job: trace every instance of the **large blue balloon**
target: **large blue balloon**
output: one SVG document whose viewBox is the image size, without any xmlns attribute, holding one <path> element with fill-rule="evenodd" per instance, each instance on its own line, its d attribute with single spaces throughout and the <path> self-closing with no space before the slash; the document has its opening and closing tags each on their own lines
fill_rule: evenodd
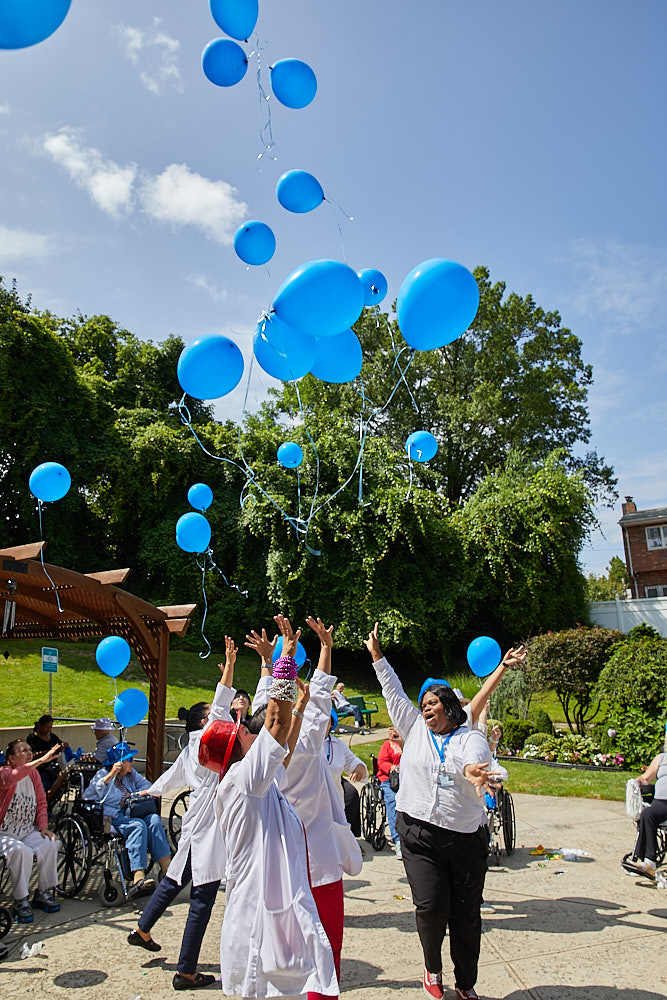
<svg viewBox="0 0 667 1000">
<path fill-rule="evenodd" d="M 176 524 L 176 541 L 179 547 L 184 551 L 198 554 L 206 551 L 209 547 L 211 536 L 211 527 L 206 517 L 202 513 L 188 512 L 180 517 Z"/>
<path fill-rule="evenodd" d="M 29 488 L 34 497 L 44 502 L 52 502 L 62 499 L 70 489 L 71 483 L 71 477 L 69 472 L 62 464 L 54 462 L 45 462 L 36 467 L 32 472 L 29 478 Z"/>
<path fill-rule="evenodd" d="M 355 271 L 344 263 L 328 260 L 315 260 L 305 264 L 289 276 L 279 290 L 273 304 L 277 316 L 286 323 L 315 337 L 332 336 L 352 326 L 363 310 L 363 288 Z"/>
<path fill-rule="evenodd" d="M 245 76 L 248 65 L 247 56 L 241 47 L 235 42 L 228 39 L 214 39 L 207 45 L 202 54 L 202 69 L 207 78 L 217 86 L 228 87 L 235 85 Z"/>
<path fill-rule="evenodd" d="M 307 658 L 305 649 L 301 643 L 297 641 L 297 649 L 294 658 L 298 666 L 301 667 Z M 272 662 L 274 662 L 282 655 L 283 641 L 283 637 L 280 636 L 276 645 L 272 658 Z"/>
<path fill-rule="evenodd" d="M 282 206 L 289 211 L 300 214 L 310 212 L 322 203 L 324 199 L 324 192 L 318 180 L 311 174 L 302 170 L 294 169 L 283 174 L 277 183 L 276 190 L 277 199 Z"/>
<path fill-rule="evenodd" d="M 63 22 L 69 11 L 71 0 L 3 0 L 0 4 L 0 49 L 19 49 L 37 44 L 49 37 Z"/>
<path fill-rule="evenodd" d="M 400 288 L 397 303 L 397 316 L 400 330 L 408 344 L 417 350 L 431 350 L 449 344 L 463 334 L 475 318 L 479 304 L 479 290 L 476 280 L 469 270 L 455 262 L 442 259 L 431 259 L 420 264 L 407 275 Z"/>
<path fill-rule="evenodd" d="M 147 714 L 149 706 L 148 699 L 145 693 L 139 689 L 126 689 L 118 694 L 114 701 L 114 711 L 116 720 L 124 728 L 129 728 L 140 723 Z"/>
<path fill-rule="evenodd" d="M 297 443 L 289 441 L 280 445 L 277 451 L 277 460 L 284 468 L 296 468 L 301 465 L 303 458 L 303 451 Z"/>
<path fill-rule="evenodd" d="M 499 666 L 502 656 L 500 645 L 495 639 L 487 636 L 480 636 L 471 642 L 467 651 L 467 659 L 470 667 L 474 674 L 479 677 L 487 676 Z"/>
<path fill-rule="evenodd" d="M 348 382 L 357 377 L 361 371 L 363 360 L 361 345 L 355 333 L 348 329 L 333 336 L 323 338 L 317 341 L 315 362 L 311 368 L 311 374 L 323 381 L 331 383 L 343 383 Z"/>
<path fill-rule="evenodd" d="M 234 389 L 241 379 L 244 367 L 243 356 L 237 345 L 222 334 L 211 334 L 197 339 L 184 348 L 178 360 L 177 371 L 179 383 L 185 392 L 197 399 L 214 399 L 225 395 Z"/>
<path fill-rule="evenodd" d="M 316 357 L 316 342 L 313 337 L 282 322 L 276 314 L 272 313 L 268 318 L 259 321 L 254 339 L 254 354 L 262 369 L 275 378 L 285 381 L 298 380 L 310 371 Z"/>
<path fill-rule="evenodd" d="M 228 35 L 241 41 L 247 41 L 254 30 L 258 17 L 258 0 L 210 0 L 210 10 L 213 18 L 221 29 Z"/>
<path fill-rule="evenodd" d="M 110 677 L 117 677 L 123 672 L 129 663 L 131 655 L 130 647 L 125 639 L 119 636 L 113 635 L 105 638 L 98 643 L 96 650 L 96 661 L 103 673 Z"/>
<path fill-rule="evenodd" d="M 358 272 L 358 276 L 362 284 L 364 292 L 364 305 L 367 306 L 378 304 L 385 298 L 388 290 L 388 285 L 386 277 L 377 269 L 373 268 L 369 268 Z"/>
<path fill-rule="evenodd" d="M 405 449 L 410 459 L 422 463 L 430 461 L 435 455 L 438 449 L 438 443 L 435 437 L 427 431 L 422 430 L 413 432 L 407 439 L 405 445 Z"/>
<path fill-rule="evenodd" d="M 234 249 L 241 260 L 250 265 L 261 265 L 266 263 L 273 257 L 276 247 L 276 241 L 274 233 L 268 225 L 262 222 L 252 220 L 239 227 L 234 236 Z"/>
<path fill-rule="evenodd" d="M 279 61 L 271 67 L 271 84 L 275 96 L 284 105 L 293 109 L 301 109 L 310 104 L 316 95 L 317 87 L 317 81 L 315 73 L 307 63 L 293 58 L 287 58 Z"/>
<path fill-rule="evenodd" d="M 196 483 L 189 488 L 187 496 L 188 501 L 195 510 L 204 511 L 210 507 L 213 501 L 213 493 L 211 489 L 207 484 L 201 483 Z"/>
</svg>

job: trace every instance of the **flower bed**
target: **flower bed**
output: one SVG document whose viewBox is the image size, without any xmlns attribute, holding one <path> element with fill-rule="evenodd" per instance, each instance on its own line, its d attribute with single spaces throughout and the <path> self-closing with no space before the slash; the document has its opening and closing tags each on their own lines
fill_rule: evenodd
<svg viewBox="0 0 667 1000">
<path fill-rule="evenodd" d="M 537 734 L 533 740 L 529 737 L 522 749 L 513 753 L 507 750 L 506 755 L 509 759 L 517 759 L 563 765 L 602 768 L 620 768 L 625 762 L 624 757 L 616 753 L 603 753 L 595 742 L 588 737 L 568 733 L 564 735 Z"/>
</svg>

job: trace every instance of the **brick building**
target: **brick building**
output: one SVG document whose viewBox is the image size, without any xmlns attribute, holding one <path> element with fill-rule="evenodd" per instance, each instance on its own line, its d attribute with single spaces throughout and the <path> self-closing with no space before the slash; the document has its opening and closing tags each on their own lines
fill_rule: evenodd
<svg viewBox="0 0 667 1000">
<path fill-rule="evenodd" d="M 622 516 L 618 523 L 622 531 L 626 564 L 633 598 L 644 598 L 667 597 L 667 507 L 642 510 L 638 510 L 632 497 L 626 497 L 622 507 Z"/>
</svg>

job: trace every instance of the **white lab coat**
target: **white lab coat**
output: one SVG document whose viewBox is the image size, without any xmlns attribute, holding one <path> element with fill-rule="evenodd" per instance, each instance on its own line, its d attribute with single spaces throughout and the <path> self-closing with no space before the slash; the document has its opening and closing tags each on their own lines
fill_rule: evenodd
<svg viewBox="0 0 667 1000">
<path fill-rule="evenodd" d="M 298 813 L 306 829 L 312 887 L 316 887 L 339 881 L 344 874 L 357 875 L 361 871 L 363 862 L 361 851 L 346 819 L 340 778 L 328 764 L 323 748 L 331 712 L 331 692 L 337 677 L 315 670 L 310 682 L 310 699 L 306 708 L 299 738 L 289 765 L 279 779 L 280 788 Z"/>
<path fill-rule="evenodd" d="M 224 993 L 249 997 L 301 996 L 311 991 L 337 997 L 339 991 L 331 948 L 317 911 L 309 886 L 307 860 L 303 826 L 297 814 L 279 790 L 275 776 L 282 770 L 286 749 L 275 741 L 264 727 L 243 760 L 232 765 L 219 785 L 215 808 L 227 852 L 227 900 L 221 936 L 221 985 Z"/>
<path fill-rule="evenodd" d="M 343 774 L 350 774 L 360 765 L 364 768 L 367 778 L 368 771 L 363 761 L 355 755 L 346 743 L 330 733 L 325 739 L 321 752 L 326 766 L 331 772 L 334 778 L 335 787 L 338 795 L 344 805 L 344 793 L 341 778 Z"/>
<path fill-rule="evenodd" d="M 166 792 L 176 791 L 189 786 L 191 792 L 187 810 L 183 818 L 177 852 L 170 864 L 167 875 L 180 885 L 188 856 L 191 855 L 192 880 L 195 886 L 221 880 L 224 876 L 226 863 L 224 843 L 219 826 L 215 821 L 214 808 L 219 779 L 217 774 L 199 763 L 199 744 L 205 728 L 189 733 L 189 742 L 172 765 L 150 788 L 151 793 L 160 796 Z M 230 706 L 236 691 L 218 683 L 207 725 L 216 720 L 231 721 Z"/>
</svg>

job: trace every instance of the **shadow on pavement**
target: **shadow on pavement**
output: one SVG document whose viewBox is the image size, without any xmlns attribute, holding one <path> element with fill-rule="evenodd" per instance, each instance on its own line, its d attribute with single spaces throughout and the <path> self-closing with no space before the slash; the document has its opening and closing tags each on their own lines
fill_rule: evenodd
<svg viewBox="0 0 667 1000">
<path fill-rule="evenodd" d="M 654 925 L 627 919 L 634 916 L 645 916 L 643 911 L 631 910 L 615 902 L 585 897 L 558 897 L 551 899 L 534 898 L 503 900 L 493 899 L 494 912 L 483 913 L 483 925 L 485 930 L 496 928 L 505 931 L 523 931 L 550 932 L 559 934 L 598 931 L 610 926 L 634 927 L 649 931 L 656 929 Z M 567 911 L 567 922 L 563 919 Z"/>
<path fill-rule="evenodd" d="M 531 987 L 530 994 L 523 990 L 517 990 L 505 996 L 502 1000 L 524 1000 L 528 996 L 539 997 L 539 1000 L 664 1000 L 664 994 L 637 988 L 618 988 L 610 986 L 585 986 L 577 987 L 562 985 L 540 985 Z"/>
</svg>

